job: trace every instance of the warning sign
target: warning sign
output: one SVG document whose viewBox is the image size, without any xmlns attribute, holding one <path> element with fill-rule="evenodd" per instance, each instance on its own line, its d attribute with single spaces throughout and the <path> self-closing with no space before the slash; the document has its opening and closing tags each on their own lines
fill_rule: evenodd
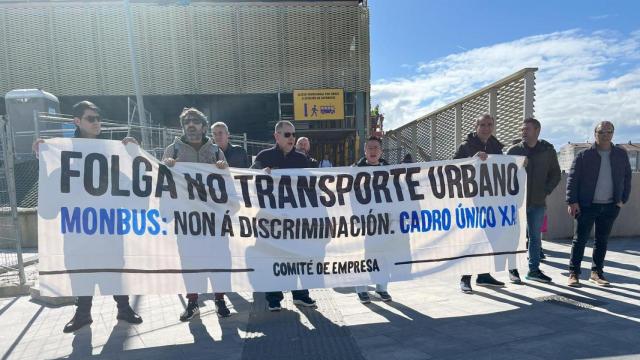
<svg viewBox="0 0 640 360">
<path fill-rule="evenodd" d="M 294 119 L 298 121 L 321 120 L 340 120 L 344 119 L 344 89 L 307 89 L 305 90 L 294 90 L 293 94 L 294 100 Z"/>
</svg>

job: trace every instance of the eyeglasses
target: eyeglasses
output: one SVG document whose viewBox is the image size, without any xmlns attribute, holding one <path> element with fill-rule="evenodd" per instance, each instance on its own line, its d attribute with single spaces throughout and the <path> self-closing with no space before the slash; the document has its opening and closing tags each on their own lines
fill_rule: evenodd
<svg viewBox="0 0 640 360">
<path fill-rule="evenodd" d="M 599 135 L 612 134 L 613 134 L 613 130 L 600 130 L 598 131 L 595 132 Z"/>
<path fill-rule="evenodd" d="M 190 117 L 182 120 L 182 124 L 185 125 L 189 124 L 190 122 L 196 125 L 200 125 L 202 124 L 202 120 L 198 118 Z"/>
<path fill-rule="evenodd" d="M 96 116 L 88 115 L 86 116 L 84 116 L 83 119 L 91 123 L 99 122 L 101 121 L 101 117 L 100 116 Z"/>
<path fill-rule="evenodd" d="M 295 132 L 286 132 L 282 133 L 279 134 L 282 134 L 285 138 L 294 137 L 296 136 Z"/>
</svg>

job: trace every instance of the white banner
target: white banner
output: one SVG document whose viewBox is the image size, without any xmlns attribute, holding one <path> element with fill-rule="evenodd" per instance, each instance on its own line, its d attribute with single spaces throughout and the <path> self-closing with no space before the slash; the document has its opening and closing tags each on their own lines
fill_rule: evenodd
<svg viewBox="0 0 640 360">
<path fill-rule="evenodd" d="M 169 169 L 136 145 L 104 140 L 70 139 L 52 139 L 41 145 L 38 213 L 41 292 L 48 296 L 108 294 L 173 294 L 193 292 L 262 291 L 353 286 L 414 279 L 440 274 L 458 275 L 508 270 L 524 263 L 526 215 L 524 204 L 526 177 L 521 156 L 490 156 L 488 160 L 469 159 L 377 167 L 349 167 L 273 170 L 271 176 L 260 170 L 236 169 L 220 170 L 209 164 L 180 163 Z"/>
</svg>

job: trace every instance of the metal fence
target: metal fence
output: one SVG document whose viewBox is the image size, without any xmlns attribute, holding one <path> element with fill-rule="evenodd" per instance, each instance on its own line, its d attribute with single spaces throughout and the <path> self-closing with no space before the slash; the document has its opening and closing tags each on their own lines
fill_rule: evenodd
<svg viewBox="0 0 640 360">
<path fill-rule="evenodd" d="M 495 136 L 506 145 L 510 144 L 514 139 L 520 139 L 519 130 L 522 120 L 527 117 L 533 116 L 534 110 L 535 84 L 535 73 L 538 68 L 525 68 L 513 74 L 407 124 L 399 128 L 386 132 L 383 141 L 385 157 L 390 163 L 400 163 L 406 153 L 411 153 L 415 161 L 427 161 L 451 159 L 466 135 L 474 131 L 476 118 L 480 115 L 487 113 L 491 114 L 496 121 Z"/>
<path fill-rule="evenodd" d="M 0 161 L 2 161 L 2 166 L 0 166 L 0 286 L 13 285 L 17 284 L 24 285 L 26 281 L 25 276 L 21 243 L 21 228 L 19 223 L 16 193 L 16 186 L 14 174 L 14 165 L 13 140 L 9 123 L 4 117 L 0 116 L 0 139 L 1 143 L 0 154 Z"/>
</svg>

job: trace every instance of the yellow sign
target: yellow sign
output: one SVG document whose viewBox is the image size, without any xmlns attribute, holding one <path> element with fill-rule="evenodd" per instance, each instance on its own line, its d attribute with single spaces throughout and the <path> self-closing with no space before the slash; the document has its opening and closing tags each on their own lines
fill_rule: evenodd
<svg viewBox="0 0 640 360">
<path fill-rule="evenodd" d="M 321 120 L 340 120 L 344 119 L 344 89 L 309 89 L 307 90 L 294 90 L 293 94 L 294 102 L 294 119 L 298 121 Z"/>
</svg>

